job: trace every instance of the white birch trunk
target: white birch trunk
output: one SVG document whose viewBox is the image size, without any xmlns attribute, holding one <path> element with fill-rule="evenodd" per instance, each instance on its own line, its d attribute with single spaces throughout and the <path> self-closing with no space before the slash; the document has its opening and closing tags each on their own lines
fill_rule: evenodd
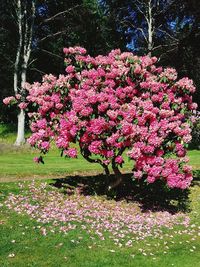
<svg viewBox="0 0 200 267">
<path fill-rule="evenodd" d="M 152 5 L 151 0 L 149 0 L 148 3 L 148 19 L 147 23 L 148 27 L 148 55 L 151 56 L 153 47 L 153 22 Z"/>
<path fill-rule="evenodd" d="M 18 88 L 19 82 L 19 78 L 18 74 L 19 70 L 19 66 L 21 54 L 23 40 L 22 23 L 22 9 L 21 0 L 18 0 L 16 4 L 17 4 L 16 9 L 17 19 L 18 25 L 19 41 L 17 49 L 15 64 L 14 69 L 14 90 L 15 94 L 18 94 L 19 92 Z M 15 143 L 15 145 L 19 146 L 20 145 L 25 142 L 24 134 L 25 116 L 25 115 L 23 110 L 21 110 L 18 115 L 18 124 L 17 137 Z"/>
<path fill-rule="evenodd" d="M 31 49 L 33 30 L 34 23 L 35 9 L 35 0 L 32 0 L 32 7 L 31 12 L 32 20 L 30 25 L 28 25 L 27 13 L 27 6 L 24 6 L 24 13 L 23 11 L 24 17 L 22 21 L 22 4 L 21 0 L 18 0 L 17 3 L 18 29 L 19 27 L 19 45 L 18 45 L 16 58 L 14 76 L 14 88 L 15 94 L 18 93 L 23 93 L 24 84 L 26 83 L 26 77 L 29 59 L 30 59 Z M 20 146 L 20 145 L 25 143 L 25 111 L 21 109 L 18 115 L 18 124 L 17 137 L 15 143 L 15 145 Z M 19 80 L 18 69 L 19 71 L 20 57 L 21 59 L 21 69 L 20 82 Z M 20 91 L 18 91 L 18 84 L 20 84 Z M 24 26 L 23 28 L 22 26 L 22 22 Z M 22 50 L 22 46 L 23 44 L 23 48 Z"/>
<path fill-rule="evenodd" d="M 25 111 L 21 109 L 18 115 L 18 124 L 17 137 L 15 143 L 16 146 L 19 146 L 25 143 Z M 27 63 L 25 60 L 26 57 L 24 55 L 24 61 L 22 65 L 21 78 L 21 91 L 23 90 L 23 86 L 26 81 Z"/>
<path fill-rule="evenodd" d="M 14 69 L 14 91 L 16 95 L 18 92 L 18 77 L 19 65 L 21 53 L 22 45 L 22 15 L 21 4 L 21 0 L 18 0 L 16 4 L 16 10 L 17 18 L 18 28 L 19 40 L 17 50 L 15 62 Z"/>
<path fill-rule="evenodd" d="M 17 138 L 15 142 L 15 145 L 18 146 L 19 146 L 25 143 L 25 136 L 24 134 L 25 130 L 24 132 L 25 126 L 25 114 L 24 110 L 21 109 L 18 115 L 18 125 Z"/>
</svg>

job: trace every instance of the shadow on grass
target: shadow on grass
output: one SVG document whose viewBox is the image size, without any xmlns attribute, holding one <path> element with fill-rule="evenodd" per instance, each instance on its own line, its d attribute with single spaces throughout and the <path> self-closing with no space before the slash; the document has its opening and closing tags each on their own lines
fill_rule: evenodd
<svg viewBox="0 0 200 267">
<path fill-rule="evenodd" d="M 193 173 L 193 180 L 192 185 L 195 185 L 200 186 L 200 170 L 194 170 Z"/>
<path fill-rule="evenodd" d="M 123 183 L 112 191 L 107 191 L 109 184 L 114 181 L 115 178 L 113 174 L 108 177 L 102 174 L 101 175 L 87 176 L 71 176 L 61 179 L 55 179 L 52 185 L 63 190 L 61 191 L 66 194 L 74 194 L 76 193 L 86 195 L 92 195 L 105 196 L 109 199 L 113 199 L 117 201 L 121 200 L 125 200 L 128 202 L 138 202 L 143 212 L 150 210 L 153 211 L 168 211 L 172 213 L 175 213 L 180 211 L 185 212 L 189 212 L 190 210 L 189 190 L 171 189 L 167 188 L 163 181 L 158 181 L 152 184 L 148 184 L 143 181 L 133 180 L 132 177 L 132 173 L 123 174 Z M 197 184 L 200 185 L 200 170 L 194 172 L 194 180 L 192 186 Z"/>
</svg>

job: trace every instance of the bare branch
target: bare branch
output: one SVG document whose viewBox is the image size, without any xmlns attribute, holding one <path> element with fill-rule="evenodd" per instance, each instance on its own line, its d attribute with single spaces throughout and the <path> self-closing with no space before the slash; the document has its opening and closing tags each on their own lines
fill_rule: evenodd
<svg viewBox="0 0 200 267">
<path fill-rule="evenodd" d="M 146 42 L 148 43 L 148 41 L 143 29 L 141 28 L 137 28 L 137 30 L 139 30 L 142 34 Z"/>
<path fill-rule="evenodd" d="M 42 24 L 47 23 L 53 20 L 54 20 L 59 16 L 64 14 L 69 13 L 73 10 L 77 8 L 83 6 L 81 5 L 77 5 L 73 7 L 66 10 L 60 12 L 51 17 L 46 19 L 42 22 L 40 23 Z"/>
<path fill-rule="evenodd" d="M 40 51 L 44 52 L 50 55 L 58 58 L 62 59 L 64 58 L 56 54 L 44 49 L 40 49 Z"/>
<path fill-rule="evenodd" d="M 176 47 L 173 48 L 168 50 L 162 54 L 159 58 L 159 60 L 165 55 L 175 50 L 176 49 L 178 48 Z"/>
<path fill-rule="evenodd" d="M 156 15 L 165 14 L 171 7 L 172 9 L 172 6 L 178 1 L 175 0 L 170 2 L 169 2 L 166 8 L 161 10 L 160 12 L 156 13 Z"/>
<path fill-rule="evenodd" d="M 173 43 L 169 44 L 162 44 L 157 46 L 152 49 L 152 51 L 153 51 L 160 48 L 165 47 L 177 46 L 177 43 Z"/>
<path fill-rule="evenodd" d="M 171 38 L 172 39 L 178 42 L 178 39 L 174 37 L 166 31 L 165 30 L 157 29 L 159 31 L 165 34 Z"/>
<path fill-rule="evenodd" d="M 148 20 L 148 18 L 143 10 L 142 10 L 139 5 L 140 4 L 141 4 L 141 2 L 137 0 L 135 1 L 138 2 L 139 4 L 136 4 L 135 2 L 135 5 L 137 9 L 144 17 L 147 22 Z"/>
<path fill-rule="evenodd" d="M 28 65 L 29 66 L 34 62 L 38 60 L 36 59 L 34 59 L 30 61 Z"/>
<path fill-rule="evenodd" d="M 30 68 L 30 70 L 36 71 L 43 75 L 47 74 L 46 73 L 34 67 L 35 68 Z"/>
<path fill-rule="evenodd" d="M 122 23 L 120 24 L 127 24 L 128 26 L 128 24 L 133 28 L 140 31 L 142 34 L 146 42 L 148 43 L 148 41 L 145 33 L 143 29 L 139 27 L 137 27 L 132 23 L 130 21 L 124 20 L 120 22 Z"/>
<path fill-rule="evenodd" d="M 66 33 L 66 28 L 65 30 L 57 32 L 53 34 L 50 34 L 46 36 L 38 41 L 40 43 L 44 41 L 49 38 L 54 37 L 63 33 Z"/>
</svg>

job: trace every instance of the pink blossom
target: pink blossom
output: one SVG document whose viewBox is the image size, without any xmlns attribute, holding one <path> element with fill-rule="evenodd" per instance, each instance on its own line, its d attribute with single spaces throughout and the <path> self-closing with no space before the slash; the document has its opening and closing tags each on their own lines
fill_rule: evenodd
<svg viewBox="0 0 200 267">
<path fill-rule="evenodd" d="M 16 101 L 16 98 L 13 96 L 9 96 L 11 97 L 7 97 L 3 99 L 3 103 L 6 105 L 12 104 L 11 103 Z"/>
<path fill-rule="evenodd" d="M 124 160 L 122 156 L 118 156 L 115 158 L 115 162 L 119 164 L 121 164 L 125 161 Z"/>
<path fill-rule="evenodd" d="M 156 179 L 154 176 L 148 176 L 147 179 L 148 183 L 154 183 Z"/>
<path fill-rule="evenodd" d="M 78 153 L 77 154 L 77 149 L 73 148 L 70 148 L 65 151 L 65 155 L 66 155 L 72 158 L 76 158 Z"/>
<path fill-rule="evenodd" d="M 21 109 L 26 109 L 28 105 L 28 103 L 22 102 L 17 106 Z"/>
<path fill-rule="evenodd" d="M 75 67 L 71 65 L 70 65 L 66 67 L 65 71 L 68 73 L 73 73 L 75 69 Z"/>
</svg>

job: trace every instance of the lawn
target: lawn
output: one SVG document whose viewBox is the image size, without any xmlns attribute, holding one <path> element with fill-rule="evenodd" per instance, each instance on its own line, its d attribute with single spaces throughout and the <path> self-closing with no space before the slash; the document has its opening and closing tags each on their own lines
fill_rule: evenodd
<svg viewBox="0 0 200 267">
<path fill-rule="evenodd" d="M 181 267 L 200 266 L 200 191 L 200 187 L 198 183 L 192 186 L 190 197 L 191 202 L 190 207 L 190 212 L 182 215 L 178 213 L 174 215 L 167 212 L 141 212 L 137 203 L 116 202 L 101 196 L 93 196 L 87 197 L 76 195 L 69 196 L 58 190 L 48 186 L 54 181 L 48 180 L 45 186 L 38 181 L 34 186 L 31 182 L 21 183 L 2 183 L 0 186 L 1 190 L 0 235 L 0 245 L 1 251 L 0 262 L 0 266 L 14 266 L 18 267 L 33 266 L 59 266 L 90 267 L 101 266 L 105 267 L 110 266 L 160 266 L 164 267 L 172 266 Z M 137 227 L 128 232 L 119 227 L 116 216 L 119 216 L 120 222 L 127 223 L 127 217 L 131 219 Z M 63 220 L 59 219 L 60 211 L 64 214 L 68 214 L 72 221 L 66 222 Z M 98 211 L 98 215 L 103 217 L 97 221 L 94 215 L 90 211 L 94 208 Z M 174 223 L 180 215 L 186 219 L 185 224 Z M 78 212 L 77 207 L 73 209 L 78 213 L 69 215 L 68 210 L 73 208 L 78 202 Z M 149 225 L 148 217 L 156 218 L 153 227 Z M 113 227 L 108 227 L 108 222 L 109 214 L 113 214 L 111 225 Z M 38 205 L 34 212 L 30 210 L 34 205 Z M 93 225 L 98 228 L 98 233 L 95 228 L 89 227 Z M 103 227 L 109 229 L 106 231 L 102 230 Z M 186 222 L 189 216 L 190 222 Z M 121 208 L 123 208 L 123 217 L 122 214 Z M 87 221 L 90 217 L 93 220 Z M 15 194 L 9 197 L 11 193 Z M 67 229 L 63 227 L 67 225 Z M 90 210 L 85 208 L 90 207 Z M 5 199 L 7 202 L 5 206 Z M 51 210 L 50 214 L 48 208 Z"/>
<path fill-rule="evenodd" d="M 153 204 L 147 197 L 147 192 L 139 195 L 137 190 L 131 191 L 127 188 L 129 194 L 127 198 L 117 196 L 116 192 L 109 196 L 105 195 L 101 187 L 103 176 L 98 174 L 103 170 L 97 165 L 91 165 L 82 158 L 74 159 L 66 159 L 59 157 L 59 153 L 54 149 L 46 156 L 44 165 L 38 165 L 33 162 L 33 157 L 39 153 L 27 147 L 15 150 L 11 144 L 15 136 L 4 128 L 0 133 L 0 250 L 0 266 L 5 267 L 50 266 L 89 267 L 129 266 L 134 267 L 167 267 L 171 266 L 180 267 L 200 266 L 200 182 L 197 174 L 190 189 L 185 195 L 186 206 L 178 205 L 177 199 L 170 202 L 165 207 L 160 205 L 159 198 L 163 201 L 164 196 L 161 191 L 154 192 L 158 201 Z M 189 152 L 190 162 L 195 170 L 200 170 L 200 151 L 193 150 Z M 125 172 L 129 172 L 132 164 L 126 160 Z M 33 178 L 42 178 L 33 182 Z M 59 179 L 67 176 L 67 179 Z"/>
</svg>

